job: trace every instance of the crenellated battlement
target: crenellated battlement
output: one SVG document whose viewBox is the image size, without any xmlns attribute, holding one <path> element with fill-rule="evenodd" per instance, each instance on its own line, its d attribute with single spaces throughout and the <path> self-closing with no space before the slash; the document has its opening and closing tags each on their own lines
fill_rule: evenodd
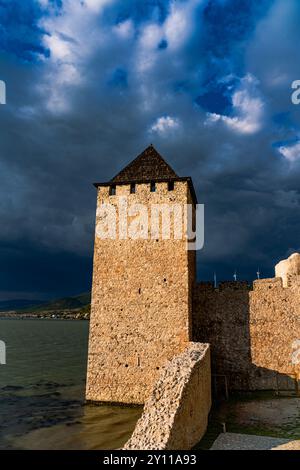
<svg viewBox="0 0 300 470">
<path fill-rule="evenodd" d="M 256 279 L 253 283 L 253 290 L 256 291 L 261 291 L 273 289 L 283 289 L 283 283 L 281 277 L 276 277 L 278 278 L 269 278 L 257 280 Z"/>
<path fill-rule="evenodd" d="M 215 291 L 215 288 L 213 282 L 207 282 L 201 281 L 203 282 L 200 282 L 195 285 L 195 289 L 198 291 L 207 291 L 211 292 Z"/>
<path fill-rule="evenodd" d="M 203 281 L 196 283 L 195 288 L 195 292 L 211 292 L 234 291 L 263 291 L 273 289 L 281 289 L 285 290 L 299 288 L 300 290 L 300 275 L 289 276 L 289 281 L 288 286 L 284 287 L 283 283 L 282 278 L 279 277 L 254 280 L 253 283 L 246 281 L 223 281 L 219 283 L 217 287 L 215 287 L 213 282 L 207 281 Z"/>
<path fill-rule="evenodd" d="M 207 291 L 211 292 L 213 291 L 218 292 L 226 290 L 234 291 L 241 290 L 250 290 L 251 287 L 248 281 L 223 281 L 219 283 L 217 287 L 214 286 L 213 282 L 207 282 L 200 282 L 196 284 L 196 290 L 201 291 Z"/>
<path fill-rule="evenodd" d="M 250 286 L 248 282 L 246 281 L 222 281 L 224 282 L 220 282 L 219 287 L 218 287 L 220 291 L 228 290 L 232 291 L 232 290 L 236 291 L 237 290 L 248 291 L 250 290 Z"/>
</svg>

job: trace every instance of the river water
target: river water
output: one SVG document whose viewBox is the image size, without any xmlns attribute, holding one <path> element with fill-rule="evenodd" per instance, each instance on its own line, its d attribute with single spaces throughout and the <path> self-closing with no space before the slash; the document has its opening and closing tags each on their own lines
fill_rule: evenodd
<svg viewBox="0 0 300 470">
<path fill-rule="evenodd" d="M 133 431 L 135 424 L 141 413 L 141 408 L 84 405 L 84 399 L 88 338 L 88 321 L 0 319 L 0 339 L 6 343 L 6 365 L 0 365 L 0 449 L 114 449 L 122 446 Z"/>
</svg>

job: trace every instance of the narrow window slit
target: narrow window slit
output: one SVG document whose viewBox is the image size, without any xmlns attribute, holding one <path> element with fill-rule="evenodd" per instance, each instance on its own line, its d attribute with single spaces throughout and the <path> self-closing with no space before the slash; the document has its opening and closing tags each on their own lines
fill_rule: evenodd
<svg viewBox="0 0 300 470">
<path fill-rule="evenodd" d="M 111 185 L 109 189 L 109 195 L 113 196 L 116 195 L 116 185 Z"/>
<path fill-rule="evenodd" d="M 155 192 L 156 190 L 156 185 L 155 181 L 152 181 L 150 184 L 150 190 L 151 192 Z"/>
<path fill-rule="evenodd" d="M 173 191 L 174 189 L 174 181 L 169 181 L 168 184 L 168 191 Z"/>
</svg>

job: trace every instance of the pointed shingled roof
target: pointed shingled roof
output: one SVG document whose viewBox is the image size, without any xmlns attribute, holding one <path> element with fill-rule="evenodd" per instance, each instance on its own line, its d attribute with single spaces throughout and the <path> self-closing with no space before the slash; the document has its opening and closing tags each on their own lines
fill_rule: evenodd
<svg viewBox="0 0 300 470">
<path fill-rule="evenodd" d="M 179 177 L 175 172 L 151 144 L 140 154 L 111 180 L 113 182 L 133 182 L 139 180 L 165 180 L 177 178 Z"/>
<path fill-rule="evenodd" d="M 174 181 L 187 181 L 192 197 L 194 204 L 197 204 L 197 198 L 191 177 L 179 177 L 175 172 L 151 144 L 130 163 L 113 178 L 107 182 L 103 182 L 93 183 L 96 188 L 103 186 L 105 187 L 113 185 L 124 185 L 134 183 L 144 183 L 154 181 L 167 182 L 171 180 Z"/>
</svg>

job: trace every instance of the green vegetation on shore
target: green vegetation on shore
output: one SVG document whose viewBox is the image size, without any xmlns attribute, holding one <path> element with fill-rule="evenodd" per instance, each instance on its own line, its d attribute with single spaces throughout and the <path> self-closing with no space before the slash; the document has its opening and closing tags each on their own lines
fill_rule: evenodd
<svg viewBox="0 0 300 470">
<path fill-rule="evenodd" d="M 26 308 L 18 308 L 3 310 L 0 312 L 1 317 L 10 318 L 47 318 L 70 319 L 89 319 L 90 311 L 91 294 L 89 292 L 74 296 L 66 297 L 47 302 L 40 303 L 26 306 Z"/>
</svg>

